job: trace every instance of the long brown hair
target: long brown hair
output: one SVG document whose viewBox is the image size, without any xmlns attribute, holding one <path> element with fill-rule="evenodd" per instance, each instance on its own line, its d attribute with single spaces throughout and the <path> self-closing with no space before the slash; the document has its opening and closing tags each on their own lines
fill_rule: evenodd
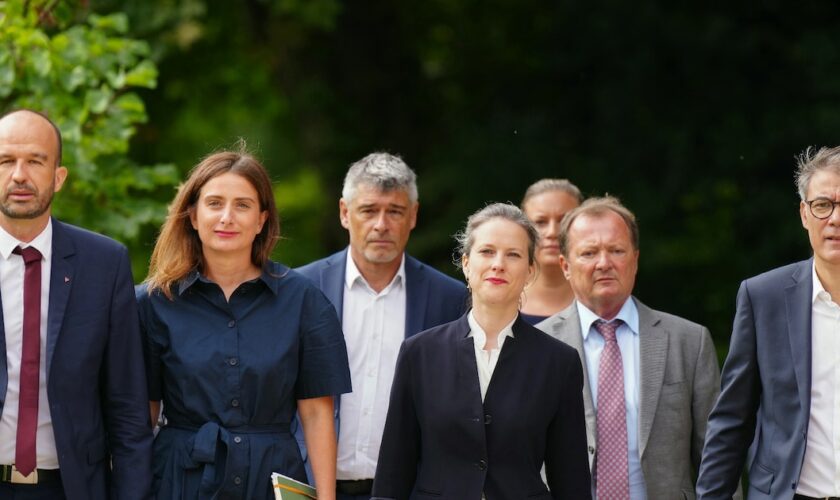
<svg viewBox="0 0 840 500">
<path fill-rule="evenodd" d="M 186 181 L 179 189 L 171 205 L 152 254 L 147 279 L 149 293 L 159 290 L 172 299 L 172 285 L 185 277 L 194 269 L 200 269 L 203 263 L 202 244 L 197 231 L 191 226 L 190 215 L 198 200 L 202 188 L 209 180 L 226 173 L 233 173 L 241 176 L 250 182 L 257 192 L 261 211 L 267 211 L 266 222 L 252 244 L 251 262 L 260 269 L 264 267 L 280 235 L 279 220 L 269 175 L 261 163 L 243 149 L 239 151 L 221 151 L 209 155 L 192 169 Z"/>
</svg>

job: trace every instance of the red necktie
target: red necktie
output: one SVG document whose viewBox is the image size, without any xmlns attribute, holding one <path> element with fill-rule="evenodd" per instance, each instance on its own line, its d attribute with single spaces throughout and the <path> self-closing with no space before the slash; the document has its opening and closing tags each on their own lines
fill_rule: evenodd
<svg viewBox="0 0 840 500">
<path fill-rule="evenodd" d="M 606 341 L 600 357 L 598 377 L 597 412 L 597 437 L 598 453 L 596 471 L 596 493 L 598 500 L 618 500 L 629 499 L 628 455 L 627 446 L 627 431 L 622 358 L 616 339 L 616 331 L 622 320 L 615 320 L 608 322 L 599 319 L 593 325 Z"/>
<path fill-rule="evenodd" d="M 22 248 L 16 247 L 13 253 L 22 255 L 25 264 L 24 285 L 23 330 L 22 350 L 19 383 L 19 401 L 15 464 L 18 471 L 26 477 L 36 468 L 36 433 L 38 417 L 40 358 L 41 276 L 41 253 L 33 247 Z"/>
</svg>

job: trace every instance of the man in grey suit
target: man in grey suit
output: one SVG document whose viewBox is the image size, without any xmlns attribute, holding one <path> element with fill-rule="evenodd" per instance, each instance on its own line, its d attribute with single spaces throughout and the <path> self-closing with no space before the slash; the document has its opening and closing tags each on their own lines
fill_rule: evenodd
<svg viewBox="0 0 840 500">
<path fill-rule="evenodd" d="M 799 158 L 797 185 L 800 197 L 799 214 L 813 250 L 813 258 L 775 269 L 742 282 L 737 297 L 737 306 L 729 352 L 723 370 L 721 394 L 711 414 L 697 486 L 698 499 L 724 499 L 738 484 L 745 462 L 749 471 L 748 498 L 753 499 L 791 499 L 840 498 L 840 328 L 840 212 L 835 207 L 840 201 L 840 147 L 821 149 L 815 153 L 809 149 Z"/>
<path fill-rule="evenodd" d="M 574 292 L 576 300 L 571 306 L 537 325 L 542 330 L 576 348 L 584 365 L 584 406 L 594 493 L 602 500 L 694 498 L 694 479 L 700 461 L 707 416 L 716 396 L 719 379 L 718 365 L 709 331 L 703 326 L 669 314 L 650 309 L 632 296 L 639 256 L 639 234 L 635 216 L 614 197 L 589 199 L 566 215 L 560 229 L 561 267 Z"/>
</svg>

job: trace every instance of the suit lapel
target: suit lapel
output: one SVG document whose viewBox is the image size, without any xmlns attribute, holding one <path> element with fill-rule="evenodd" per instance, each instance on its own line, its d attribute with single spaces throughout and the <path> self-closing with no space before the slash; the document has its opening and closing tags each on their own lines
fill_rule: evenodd
<svg viewBox="0 0 840 500">
<path fill-rule="evenodd" d="M 668 344 L 667 332 L 659 325 L 660 321 L 653 311 L 635 299 L 639 317 L 640 366 L 639 425 L 639 454 L 643 456 L 650 433 L 664 378 Z"/>
<path fill-rule="evenodd" d="M 8 373 L 6 353 L 5 327 L 2 308 L 2 299 L 0 296 L 0 349 L 2 349 L 2 355 L 0 355 L 0 396 L 0 415 L 2 413 L 8 382 Z"/>
<path fill-rule="evenodd" d="M 469 408 L 483 408 L 473 338 L 468 335 L 470 331 L 467 315 L 463 315 L 455 327 L 456 328 L 457 350 L 456 354 L 458 394 L 465 394 L 467 399 Z"/>
<path fill-rule="evenodd" d="M 794 370 L 796 378 L 801 408 L 809 413 L 810 406 L 811 366 L 812 360 L 811 317 L 813 286 L 812 272 L 813 260 L 812 259 L 802 263 L 792 275 L 793 284 L 785 288 L 785 296 L 788 322 L 787 326 Z"/>
<path fill-rule="evenodd" d="M 524 337 L 528 334 L 522 332 L 524 320 L 519 315 L 512 326 L 513 337 L 505 339 L 504 344 L 502 348 L 495 368 L 492 375 L 484 400 L 485 404 L 491 400 L 491 395 L 499 391 L 503 394 L 510 392 L 503 387 L 500 389 L 499 386 L 503 386 L 507 381 L 515 380 L 515 373 L 509 373 L 516 370 L 516 353 L 520 350 L 523 343 L 528 341 Z"/>
<path fill-rule="evenodd" d="M 336 309 L 339 320 L 343 322 L 343 302 L 344 280 L 346 272 L 346 260 L 348 256 L 349 249 L 345 249 L 345 251 L 336 255 L 334 259 L 330 259 L 325 268 L 321 272 L 320 281 L 320 288 Z"/>
<path fill-rule="evenodd" d="M 46 376 L 49 381 L 52 359 L 64 319 L 67 304 L 74 279 L 73 257 L 75 253 L 75 246 L 63 224 L 55 219 L 52 219 L 53 230 L 52 255 L 51 261 L 47 335 L 46 342 Z"/>
<path fill-rule="evenodd" d="M 424 321 L 427 304 L 427 300 L 429 293 L 429 283 L 422 269 L 423 264 L 412 258 L 408 254 L 404 254 L 406 283 L 404 284 L 406 291 L 406 321 L 405 336 L 409 337 L 425 329 Z"/>
<path fill-rule="evenodd" d="M 597 425 L 596 414 L 593 403 L 585 353 L 583 345 L 583 337 L 580 325 L 580 321 L 575 301 L 569 307 L 539 324 L 537 327 L 574 348 L 578 353 L 582 364 L 584 381 L 583 390 L 583 396 L 587 437 L 590 447 L 597 443 Z M 590 467 L 592 467 L 593 454 L 589 453 Z"/>
</svg>

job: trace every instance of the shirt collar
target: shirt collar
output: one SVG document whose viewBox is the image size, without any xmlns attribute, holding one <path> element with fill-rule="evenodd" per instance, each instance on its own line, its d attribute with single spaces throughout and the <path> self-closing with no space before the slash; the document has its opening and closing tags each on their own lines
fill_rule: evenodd
<svg viewBox="0 0 840 500">
<path fill-rule="evenodd" d="M 621 319 L 634 335 L 639 335 L 639 321 L 638 310 L 635 303 L 631 295 L 625 302 L 617 315 L 613 319 Z M 600 317 L 580 302 L 575 301 L 578 312 L 584 341 L 587 339 L 589 334 L 592 329 L 592 324 L 598 320 L 606 320 Z"/>
<path fill-rule="evenodd" d="M 372 290 L 354 262 L 349 250 L 347 253 L 345 276 L 345 284 L 348 289 L 351 289 L 356 282 L 360 283 L 364 286 Z M 397 272 L 390 283 L 379 294 L 384 294 L 388 292 L 392 286 L 405 283 L 405 256 L 404 253 L 400 256 L 401 262 Z"/>
<path fill-rule="evenodd" d="M 6 260 L 9 259 L 14 249 L 19 246 L 22 248 L 29 247 L 33 247 L 41 253 L 43 261 L 49 261 L 51 257 L 52 245 L 52 226 L 50 217 L 45 228 L 33 240 L 28 243 L 21 242 L 12 236 L 4 229 L 0 226 L 0 257 Z"/>
<path fill-rule="evenodd" d="M 468 321 L 471 330 L 467 337 L 475 337 L 476 346 L 483 350 L 486 343 L 487 337 L 486 333 L 478 323 L 473 314 L 472 308 L 468 314 Z M 514 319 L 501 330 L 497 339 L 498 349 L 501 349 L 507 336 L 508 337 L 514 338 L 512 327 L 518 317 L 514 317 Z"/>
<path fill-rule="evenodd" d="M 812 279 L 813 283 L 812 290 L 812 304 L 816 303 L 817 301 L 830 302 L 832 301 L 830 294 L 826 291 L 819 278 L 816 271 L 815 262 L 812 262 Z"/>
<path fill-rule="evenodd" d="M 262 281 L 275 295 L 278 294 L 280 284 L 279 280 L 287 275 L 290 270 L 289 268 L 281 264 L 275 262 L 269 261 L 263 269 L 259 277 L 255 281 Z M 205 276 L 196 269 L 194 269 L 187 274 L 178 284 L 178 295 L 182 295 L 188 289 L 199 282 L 206 283 L 213 283 L 210 279 Z"/>
</svg>

